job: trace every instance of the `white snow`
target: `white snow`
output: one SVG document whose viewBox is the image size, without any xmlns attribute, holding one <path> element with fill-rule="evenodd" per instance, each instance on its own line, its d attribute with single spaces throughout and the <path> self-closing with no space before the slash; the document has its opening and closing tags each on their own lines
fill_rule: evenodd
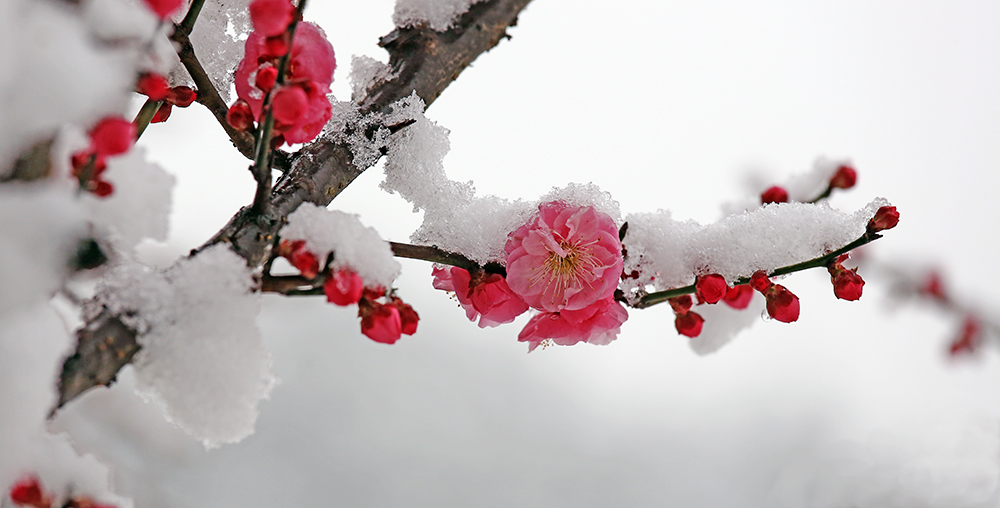
<svg viewBox="0 0 1000 508">
<path fill-rule="evenodd" d="M 443 32 L 450 28 L 456 20 L 474 4 L 483 0 L 397 0 L 393 17 L 393 21 L 397 26 L 402 27 L 421 25 L 425 24 L 436 31 Z"/>
<path fill-rule="evenodd" d="M 649 286 L 662 290 L 690 285 L 699 273 L 718 273 L 731 283 L 739 277 L 747 277 L 759 269 L 768 271 L 814 258 L 844 246 L 862 235 L 869 220 L 879 207 L 889 205 L 885 199 L 877 198 L 862 209 L 850 214 L 832 208 L 827 204 L 784 203 L 767 205 L 754 210 L 728 216 L 713 224 L 703 225 L 693 221 L 674 221 L 668 211 L 628 215 L 626 219 L 629 225 L 627 235 L 623 243 L 629 254 L 624 266 L 626 274 L 636 270 L 641 274 L 638 280 L 629 279 L 622 284 L 626 294 L 633 289 Z"/>
<path fill-rule="evenodd" d="M 271 359 L 263 344 L 256 320 L 260 307 L 260 296 L 251 292 L 252 278 L 244 260 L 224 246 L 215 246 L 192 258 L 183 260 L 164 272 L 153 271 L 138 265 L 121 266 L 108 273 L 99 285 L 97 301 L 119 315 L 135 312 L 133 318 L 124 320 L 140 332 L 139 341 L 142 347 L 134 362 L 140 393 L 163 404 L 167 418 L 198 438 L 207 448 L 240 441 L 252 433 L 259 401 L 268 396 L 276 380 L 270 372 Z"/>
<path fill-rule="evenodd" d="M 249 0 L 206 0 L 190 37 L 192 45 L 199 60 L 224 101 L 229 104 L 232 98 L 235 68 L 243 56 L 245 40 L 252 29 L 248 10 Z M 189 75 L 175 55 L 171 62 L 176 62 L 170 77 L 171 84 L 193 84 Z M 180 9 L 181 16 L 187 9 Z"/>
<path fill-rule="evenodd" d="M 307 248 L 323 263 L 330 252 L 334 253 L 334 260 L 331 266 L 335 269 L 349 267 L 361 276 L 368 285 L 389 287 L 401 271 L 401 267 L 394 257 L 388 242 L 382 239 L 374 228 L 364 226 L 356 215 L 334 210 L 328 210 L 310 203 L 305 203 L 288 216 L 288 224 L 280 232 L 282 240 L 305 240 Z"/>
<path fill-rule="evenodd" d="M 378 81 L 387 79 L 390 74 L 390 67 L 386 64 L 375 59 L 364 55 L 353 55 L 351 62 L 351 71 L 348 79 L 351 82 L 352 94 L 351 100 L 356 102 L 364 97 L 368 89 Z"/>
</svg>

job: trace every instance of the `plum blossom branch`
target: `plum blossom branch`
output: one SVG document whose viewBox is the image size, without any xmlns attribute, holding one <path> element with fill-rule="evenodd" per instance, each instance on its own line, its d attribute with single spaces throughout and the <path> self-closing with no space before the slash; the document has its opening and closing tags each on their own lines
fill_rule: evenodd
<svg viewBox="0 0 1000 508">
<path fill-rule="evenodd" d="M 390 77 L 374 85 L 360 102 L 363 113 L 386 110 L 394 102 L 416 92 L 429 106 L 471 62 L 509 36 L 507 32 L 530 0 L 486 0 L 475 4 L 446 32 L 437 32 L 425 27 L 398 28 L 380 40 L 380 45 L 389 52 Z M 320 140 L 306 147 L 271 192 L 269 213 L 264 215 L 251 213 L 248 207 L 237 212 L 227 225 L 200 248 L 191 253 L 196 255 L 209 246 L 223 243 L 246 260 L 252 271 L 259 273 L 270 258 L 274 240 L 289 215 L 305 202 L 326 206 L 367 168 L 354 165 L 354 154 L 349 144 Z M 180 45 L 178 55 L 199 89 L 198 100 L 212 112 L 241 152 L 250 159 L 254 156 L 253 141 L 248 133 L 232 130 L 225 118 L 227 109 L 196 57 L 190 41 L 188 27 L 176 27 L 172 40 Z M 97 356 L 90 362 L 66 362 L 61 373 L 58 408 L 64 405 L 90 387 L 108 384 L 124 364 L 112 358 Z M 77 346 L 74 356 L 94 349 L 98 341 L 110 339 L 114 344 L 135 342 L 136 332 L 123 325 L 112 315 L 89 320 L 85 327 L 77 332 Z"/>
<path fill-rule="evenodd" d="M 799 263 L 778 268 L 768 273 L 767 277 L 772 277 L 789 274 L 813 268 L 826 267 L 839 256 L 878 239 L 883 236 L 869 229 L 860 237 L 854 241 L 838 249 L 824 255 Z M 618 300 L 622 302 L 639 309 L 666 302 L 673 298 L 695 293 L 695 283 L 687 286 L 645 294 L 636 302 L 629 304 L 623 294 Z M 748 276 L 738 278 L 734 286 L 749 284 L 752 279 Z"/>
</svg>

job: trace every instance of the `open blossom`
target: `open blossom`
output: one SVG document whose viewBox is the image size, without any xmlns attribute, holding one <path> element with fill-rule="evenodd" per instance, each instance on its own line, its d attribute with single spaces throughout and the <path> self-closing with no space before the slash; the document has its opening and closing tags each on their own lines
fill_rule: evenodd
<svg viewBox="0 0 1000 508">
<path fill-rule="evenodd" d="M 559 312 L 542 312 L 532 318 L 518 336 L 519 341 L 529 343 L 529 352 L 533 350 L 542 342 L 548 339 L 559 345 L 572 345 L 582 342 L 600 345 L 605 345 L 617 338 L 621 324 L 627 320 L 628 314 L 624 307 L 612 297 L 594 302 L 583 309 L 575 310 L 565 309 Z"/>
<path fill-rule="evenodd" d="M 548 312 L 583 309 L 598 301 L 611 297 L 616 289 L 622 271 L 623 261 L 617 227 L 611 217 L 588 206 L 572 206 L 559 202 L 550 202 L 539 205 L 539 216 L 510 234 L 505 248 L 506 252 L 507 285 L 531 307 Z"/>
<path fill-rule="evenodd" d="M 274 93 L 275 136 L 280 135 L 287 143 L 302 143 L 310 141 L 318 135 L 332 115 L 332 106 L 327 96 L 336 66 L 334 51 L 321 29 L 310 23 L 300 22 L 297 26 L 284 82 Z M 235 84 L 238 97 L 248 105 L 254 119 L 259 121 L 265 92 L 258 87 L 257 73 L 270 73 L 287 50 L 287 44 L 275 44 L 280 37 L 269 37 L 256 30 L 249 35 L 245 45 L 245 54 L 235 73 Z M 241 126 L 248 123 L 241 117 L 239 122 Z M 236 117 L 228 120 L 232 125 Z"/>
<path fill-rule="evenodd" d="M 465 311 L 469 320 L 474 322 L 478 316 L 480 328 L 492 327 L 511 322 L 519 315 L 527 311 L 528 305 L 510 289 L 504 277 L 498 274 L 479 271 L 473 274 L 462 268 L 457 267 L 435 268 L 433 270 L 434 281 L 433 286 L 437 289 L 454 292 L 460 304 Z"/>
</svg>

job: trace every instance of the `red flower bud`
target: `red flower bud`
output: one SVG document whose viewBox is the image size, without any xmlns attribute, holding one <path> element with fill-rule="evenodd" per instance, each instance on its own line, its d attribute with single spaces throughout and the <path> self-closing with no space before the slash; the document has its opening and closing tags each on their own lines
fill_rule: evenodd
<svg viewBox="0 0 1000 508">
<path fill-rule="evenodd" d="M 144 0 L 147 6 L 162 20 L 167 18 L 183 4 L 184 0 Z"/>
<path fill-rule="evenodd" d="M 154 73 L 142 73 L 137 81 L 136 88 L 138 92 L 147 96 L 154 101 L 159 101 L 164 100 L 169 90 L 169 84 L 164 76 Z"/>
<path fill-rule="evenodd" d="M 262 58 L 278 58 L 283 56 L 289 51 L 289 44 L 286 32 L 275 36 L 266 37 L 265 42 L 265 54 L 261 55 Z"/>
<path fill-rule="evenodd" d="M 113 184 L 103 180 L 92 180 L 88 186 L 87 190 L 99 197 L 104 198 L 110 196 L 114 190 Z"/>
<path fill-rule="evenodd" d="M 94 150 L 98 156 L 111 156 L 121 154 L 129 150 L 136 138 L 137 129 L 135 125 L 121 117 L 107 117 L 98 122 L 90 132 L 91 141 Z"/>
<path fill-rule="evenodd" d="M 846 165 L 841 165 L 830 179 L 829 187 L 833 188 L 848 189 L 853 187 L 856 183 L 857 177 L 856 169 Z"/>
<path fill-rule="evenodd" d="M 361 328 L 362 333 L 374 341 L 387 344 L 393 344 L 401 337 L 402 329 L 400 314 L 396 306 L 390 305 L 385 305 L 375 302 L 370 302 L 359 307 L 359 313 L 362 317 Z"/>
<path fill-rule="evenodd" d="M 753 296 L 753 289 L 748 285 L 739 285 L 729 289 L 723 300 L 726 304 L 735 309 L 739 310 L 747 308 Z"/>
<path fill-rule="evenodd" d="M 167 101 L 179 107 L 183 108 L 187 107 L 197 99 L 197 93 L 188 86 L 178 86 L 170 89 L 167 95 Z"/>
<path fill-rule="evenodd" d="M 677 313 L 675 320 L 675 327 L 679 334 L 692 338 L 697 337 L 702 331 L 704 320 L 700 315 L 694 312 L 687 312 L 685 313 Z"/>
<path fill-rule="evenodd" d="M 249 12 L 252 23 L 256 31 L 266 36 L 274 36 L 280 34 L 285 31 L 294 18 L 295 8 L 289 0 L 253 0 L 249 6 Z"/>
<path fill-rule="evenodd" d="M 798 297 L 789 291 L 783 285 L 775 284 L 765 292 L 767 313 L 775 320 L 786 323 L 790 323 L 795 321 L 799 318 L 800 308 Z"/>
<path fill-rule="evenodd" d="M 252 129 L 254 125 L 254 116 L 249 104 L 239 98 L 227 111 L 227 122 L 235 129 L 242 131 L 246 131 Z"/>
<path fill-rule="evenodd" d="M 293 267 L 299 270 L 303 277 L 309 279 L 313 279 L 318 275 L 319 267 L 319 262 L 315 255 L 306 248 L 306 242 L 302 240 L 288 241 L 290 240 L 282 240 L 279 245 L 277 253 L 287 259 Z"/>
<path fill-rule="evenodd" d="M 857 268 L 850 270 L 845 269 L 841 266 L 837 265 L 840 268 L 836 270 L 831 266 L 831 279 L 836 297 L 843 300 L 854 301 L 859 299 L 862 294 L 862 289 L 865 283 L 861 276 L 856 273 Z"/>
<path fill-rule="evenodd" d="M 166 121 L 169 117 L 171 113 L 172 109 L 172 105 L 168 102 L 163 102 L 150 121 L 152 123 L 160 123 Z"/>
<path fill-rule="evenodd" d="M 931 272 L 927 277 L 924 285 L 920 288 L 920 292 L 927 295 L 942 301 L 947 300 L 947 297 L 943 285 L 943 281 L 941 275 L 937 272 Z"/>
<path fill-rule="evenodd" d="M 699 300 L 709 304 L 714 304 L 723 299 L 727 293 L 729 288 L 725 280 L 721 275 L 715 274 L 710 274 L 697 277 L 695 285 L 696 290 L 696 294 Z"/>
<path fill-rule="evenodd" d="M 412 335 L 416 332 L 419 319 L 418 313 L 408 304 L 397 298 L 393 298 L 391 305 L 394 305 L 397 309 L 399 313 L 401 322 L 401 334 Z"/>
<path fill-rule="evenodd" d="M 779 186 L 774 186 L 762 192 L 761 197 L 762 204 L 777 203 L 783 203 L 788 202 L 789 197 L 786 190 Z"/>
<path fill-rule="evenodd" d="M 33 476 L 25 476 L 12 486 L 9 493 L 10 498 L 15 504 L 23 506 L 31 506 L 37 508 L 49 508 L 51 504 L 51 500 L 49 496 L 42 491 L 38 478 Z"/>
<path fill-rule="evenodd" d="M 386 291 L 384 287 L 380 286 L 374 287 L 365 287 L 362 294 L 362 298 L 368 300 L 373 301 L 385 295 Z"/>
<path fill-rule="evenodd" d="M 879 208 L 873 217 L 869 222 L 867 228 L 869 232 L 877 232 L 895 227 L 898 223 L 899 219 L 899 214 L 895 206 L 884 206 Z"/>
<path fill-rule="evenodd" d="M 681 314 L 687 313 L 693 305 L 692 299 L 690 295 L 682 295 L 684 296 L 675 297 L 668 300 L 671 306 L 676 313 Z"/>
<path fill-rule="evenodd" d="M 978 320 L 973 316 L 970 315 L 965 317 L 962 330 L 959 336 L 953 341 L 949 347 L 949 353 L 953 356 L 962 353 L 972 353 L 976 351 L 981 339 L 981 326 Z"/>
<path fill-rule="evenodd" d="M 324 284 L 324 293 L 326 294 L 328 302 L 343 306 L 351 305 L 357 303 L 360 299 L 364 290 L 364 283 L 362 278 L 352 270 L 344 268 L 336 271 L 328 276 Z"/>
<path fill-rule="evenodd" d="M 759 270 L 752 275 L 749 285 L 755 290 L 759 292 L 764 293 L 774 285 L 767 276 L 766 272 Z"/>
<path fill-rule="evenodd" d="M 255 79 L 255 86 L 265 93 L 269 93 L 273 88 L 277 78 L 278 71 L 276 67 L 269 63 L 268 63 L 261 66 L 258 70 Z"/>
</svg>

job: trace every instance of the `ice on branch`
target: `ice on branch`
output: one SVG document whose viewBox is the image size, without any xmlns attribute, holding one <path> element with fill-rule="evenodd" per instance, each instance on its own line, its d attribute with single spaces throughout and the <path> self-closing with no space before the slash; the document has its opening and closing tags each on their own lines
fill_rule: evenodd
<svg viewBox="0 0 1000 508">
<path fill-rule="evenodd" d="M 553 191 L 536 201 L 509 200 L 490 195 L 477 197 L 473 183 L 450 180 L 444 170 L 443 160 L 449 149 L 448 130 L 423 116 L 423 101 L 415 94 L 394 104 L 394 112 L 384 120 L 389 125 L 410 121 L 415 122 L 388 138 L 383 190 L 398 194 L 414 206 L 414 211 L 424 211 L 423 222 L 410 238 L 415 243 L 436 246 L 448 251 L 457 252 L 480 263 L 504 260 L 504 248 L 508 234 L 528 222 L 537 212 L 539 203 L 558 201 L 573 206 L 592 206 L 611 217 L 616 223 L 620 223 L 619 205 L 610 195 L 592 184 L 571 184 Z"/>
<path fill-rule="evenodd" d="M 351 72 L 348 78 L 351 84 L 352 90 L 352 95 L 351 100 L 356 102 L 362 99 L 366 93 L 375 83 L 388 79 L 392 69 L 386 64 L 368 56 L 360 55 L 353 55 L 351 62 Z"/>
<path fill-rule="evenodd" d="M 425 25 L 436 31 L 443 32 L 449 29 L 460 16 L 469 10 L 472 5 L 483 0 L 397 0 L 393 17 L 393 21 L 397 26 L 402 27 Z"/>
<path fill-rule="evenodd" d="M 160 273 L 138 265 L 122 265 L 108 273 L 98 287 L 97 305 L 103 305 L 140 333 L 139 342 L 142 347 L 134 362 L 139 388 L 142 394 L 162 403 L 170 420 L 198 438 L 208 447 L 239 441 L 253 432 L 258 403 L 269 394 L 276 380 L 270 372 L 271 358 L 264 346 L 256 321 L 260 306 L 259 295 L 252 292 L 252 278 L 244 260 L 223 246 L 215 246 Z"/>
<path fill-rule="evenodd" d="M 362 277 L 367 285 L 380 285 L 389 287 L 401 270 L 401 266 L 395 259 L 388 243 L 382 239 L 374 228 L 364 226 L 355 215 L 323 208 L 310 203 L 305 203 L 288 216 L 288 224 L 280 232 L 282 240 L 304 240 L 309 251 L 313 253 L 322 263 L 331 252 L 335 255 L 331 265 L 334 269 L 349 268 Z"/>
<path fill-rule="evenodd" d="M 625 263 L 625 273 L 638 272 L 638 279 L 627 279 L 622 286 L 628 295 L 631 290 L 653 286 L 657 291 L 689 285 L 699 273 L 719 273 L 731 283 L 739 277 L 747 277 L 758 270 L 769 271 L 824 255 L 853 241 L 865 233 L 868 222 L 879 208 L 889 203 L 878 197 L 862 209 L 850 214 L 832 208 L 826 204 L 785 203 L 767 205 L 754 210 L 728 216 L 714 224 L 703 225 L 693 221 L 678 222 L 672 219 L 668 211 L 628 215 L 629 228 L 623 243 L 628 253 Z"/>
</svg>

